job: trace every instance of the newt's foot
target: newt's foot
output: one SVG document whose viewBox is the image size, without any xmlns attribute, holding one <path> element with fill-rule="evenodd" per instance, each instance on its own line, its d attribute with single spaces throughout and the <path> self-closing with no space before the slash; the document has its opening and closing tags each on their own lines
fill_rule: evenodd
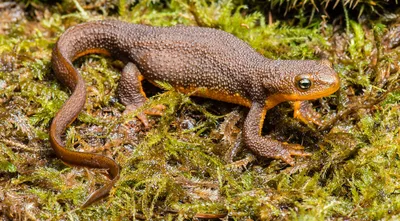
<svg viewBox="0 0 400 221">
<path fill-rule="evenodd" d="M 294 110 L 294 118 L 296 118 L 300 120 L 306 124 L 310 124 L 310 122 L 322 127 L 323 123 L 321 119 L 321 115 L 312 108 L 312 104 L 308 102 L 300 101 L 296 101 L 298 102 L 294 102 L 293 106 Z"/>
<path fill-rule="evenodd" d="M 284 149 L 283 150 L 281 156 L 277 157 L 292 166 L 296 163 L 295 162 L 292 156 L 298 156 L 305 157 L 313 155 L 304 151 L 304 147 L 300 145 L 296 144 L 291 144 L 284 142 L 283 141 L 282 145 Z"/>
<path fill-rule="evenodd" d="M 144 110 L 144 113 L 148 115 L 158 116 L 162 116 L 164 111 L 166 108 L 166 106 L 161 104 L 158 104 L 153 107 L 146 110 Z"/>
<path fill-rule="evenodd" d="M 311 154 L 304 152 L 304 148 L 300 145 L 294 144 L 290 144 L 283 142 L 278 141 L 273 139 L 269 136 L 262 137 L 261 132 L 264 116 L 269 107 L 264 104 L 256 102 L 253 102 L 249 112 L 244 123 L 243 132 L 243 136 L 245 144 L 249 148 L 255 153 L 260 156 L 271 158 L 280 159 L 285 162 L 293 166 L 295 164 L 292 156 L 310 156 Z"/>
<path fill-rule="evenodd" d="M 137 115 L 137 117 L 142 123 L 145 127 L 147 130 L 149 127 L 149 123 L 146 115 L 161 116 L 163 115 L 163 111 L 167 108 L 164 105 L 160 104 L 157 105 L 151 108 L 145 110 Z M 129 104 L 131 105 L 127 105 L 125 110 L 122 115 L 126 115 L 134 111 L 138 108 L 137 105 L 133 104 Z"/>
</svg>

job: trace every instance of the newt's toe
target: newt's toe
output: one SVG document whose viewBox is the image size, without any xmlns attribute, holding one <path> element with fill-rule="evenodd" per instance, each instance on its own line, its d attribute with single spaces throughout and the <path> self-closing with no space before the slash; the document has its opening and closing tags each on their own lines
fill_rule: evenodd
<svg viewBox="0 0 400 221">
<path fill-rule="evenodd" d="M 149 124 L 146 114 L 142 112 L 143 113 L 139 113 L 137 116 L 137 117 L 142 123 L 144 125 L 145 129 L 149 129 Z"/>
<path fill-rule="evenodd" d="M 284 147 L 290 151 L 291 150 L 304 150 L 304 147 L 302 145 L 296 144 L 290 144 L 286 142 L 281 143 L 285 146 Z"/>
<path fill-rule="evenodd" d="M 293 149 L 294 150 L 290 150 L 289 152 L 291 156 L 300 156 L 305 157 L 313 155 L 311 154 L 301 150 L 297 150 Z"/>
<path fill-rule="evenodd" d="M 162 116 L 164 111 L 166 108 L 166 106 L 161 104 L 157 104 L 159 105 L 155 105 L 155 106 L 144 111 L 145 114 L 150 115 L 158 116 Z"/>
<path fill-rule="evenodd" d="M 285 142 L 283 144 L 284 148 L 285 146 L 286 153 L 280 159 L 292 166 L 295 164 L 294 160 L 292 156 L 294 156 L 307 157 L 313 155 L 310 153 L 308 153 L 304 151 L 304 147 L 300 145 L 296 144 L 289 144 Z"/>
<path fill-rule="evenodd" d="M 291 166 L 294 166 L 295 165 L 295 161 L 294 160 L 291 156 L 290 154 L 286 154 L 288 155 L 284 155 L 280 157 L 280 159 Z"/>
<path fill-rule="evenodd" d="M 150 124 L 149 123 L 147 116 L 148 115 L 162 116 L 163 115 L 163 111 L 167 108 L 164 105 L 160 104 L 159 105 L 155 105 L 154 107 L 147 109 L 142 112 L 137 114 L 137 118 L 141 121 L 145 128 L 148 129 Z M 140 108 L 136 105 L 132 104 L 128 105 L 127 105 L 125 110 L 122 115 L 126 115 L 134 111 L 138 108 Z"/>
<path fill-rule="evenodd" d="M 310 122 L 311 122 L 316 125 L 321 126 L 323 125 L 323 122 L 322 122 L 320 113 L 316 112 L 312 107 L 312 104 L 308 102 L 300 101 L 296 102 L 295 101 L 293 105 L 294 111 L 294 118 L 296 118 L 306 124 L 310 124 Z"/>
</svg>

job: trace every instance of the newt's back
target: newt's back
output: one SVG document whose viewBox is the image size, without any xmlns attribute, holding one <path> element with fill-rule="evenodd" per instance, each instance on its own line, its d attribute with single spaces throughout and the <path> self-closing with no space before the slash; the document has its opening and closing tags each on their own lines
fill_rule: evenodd
<svg viewBox="0 0 400 221">
<path fill-rule="evenodd" d="M 200 87 L 232 94 L 238 93 L 246 97 L 246 88 L 257 86 L 248 84 L 249 77 L 254 77 L 254 71 L 260 64 L 264 65 L 270 61 L 257 53 L 246 43 L 228 33 L 215 29 L 183 26 L 167 27 L 153 27 L 144 25 L 132 24 L 113 20 L 108 21 L 98 21 L 75 26 L 67 31 L 60 39 L 57 45 L 59 51 L 67 58 L 71 60 L 82 55 L 98 50 L 104 49 L 114 57 L 126 62 L 130 61 L 137 65 L 142 74 L 150 81 L 162 81 L 167 82 L 174 86 L 196 88 Z"/>
</svg>

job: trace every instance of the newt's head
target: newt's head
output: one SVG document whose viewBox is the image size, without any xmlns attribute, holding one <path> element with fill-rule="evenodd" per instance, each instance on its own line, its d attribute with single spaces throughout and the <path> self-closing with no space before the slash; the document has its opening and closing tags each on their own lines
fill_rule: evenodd
<svg viewBox="0 0 400 221">
<path fill-rule="evenodd" d="M 333 69 L 327 61 L 299 60 L 279 60 L 274 63 L 273 76 L 268 79 L 264 79 L 264 85 L 278 103 L 284 101 L 292 101 L 311 100 L 330 95 L 339 89 L 339 78 L 337 73 Z"/>
</svg>

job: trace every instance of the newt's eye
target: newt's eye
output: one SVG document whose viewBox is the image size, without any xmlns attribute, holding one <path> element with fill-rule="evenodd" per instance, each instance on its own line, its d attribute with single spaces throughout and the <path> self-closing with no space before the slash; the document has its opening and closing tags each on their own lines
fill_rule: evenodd
<svg viewBox="0 0 400 221">
<path fill-rule="evenodd" d="M 308 78 L 302 78 L 297 81 L 297 85 L 299 89 L 305 90 L 309 89 L 312 85 L 312 83 L 310 79 Z"/>
</svg>

